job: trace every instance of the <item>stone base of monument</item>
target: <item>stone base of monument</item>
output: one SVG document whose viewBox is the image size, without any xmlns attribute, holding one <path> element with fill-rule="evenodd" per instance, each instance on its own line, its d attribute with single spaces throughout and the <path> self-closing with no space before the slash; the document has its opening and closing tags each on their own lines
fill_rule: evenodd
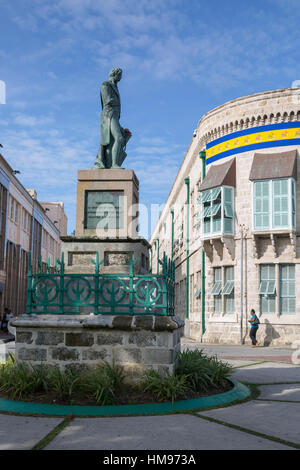
<svg viewBox="0 0 300 470">
<path fill-rule="evenodd" d="M 133 170 L 113 169 L 78 170 L 76 217 L 76 230 L 74 236 L 61 237 L 65 264 L 65 273 L 82 274 L 92 274 L 94 269 L 91 259 L 95 260 L 97 252 L 98 258 L 101 263 L 101 274 L 129 274 L 129 262 L 131 258 L 135 261 L 134 274 L 149 274 L 149 250 L 151 246 L 148 241 L 138 235 L 139 223 L 139 182 Z"/>
<path fill-rule="evenodd" d="M 65 266 L 65 273 L 84 274 L 94 274 L 94 266 L 91 260 L 95 260 L 97 252 L 99 256 L 99 260 L 103 260 L 101 267 L 101 274 L 129 274 L 129 263 L 131 255 L 136 262 L 134 269 L 134 274 L 145 274 L 149 273 L 149 251 L 150 245 L 148 241 L 141 237 L 132 238 L 128 237 L 116 238 L 118 239 L 81 236 L 68 236 L 61 237 L 62 245 L 61 249 L 64 254 Z"/>
<path fill-rule="evenodd" d="M 136 383 L 140 381 L 144 372 L 150 369 L 155 369 L 162 375 L 168 372 L 173 374 L 176 362 L 176 353 L 180 351 L 180 343 L 184 327 L 183 321 L 173 316 L 138 315 L 134 316 L 121 315 L 30 315 L 26 314 L 14 319 L 12 324 L 16 329 L 16 360 L 38 365 L 43 363 L 50 367 L 56 365 L 63 369 L 69 369 L 77 371 L 94 368 L 106 361 L 111 364 L 119 365 L 124 368 L 126 375 L 126 383 Z"/>
</svg>

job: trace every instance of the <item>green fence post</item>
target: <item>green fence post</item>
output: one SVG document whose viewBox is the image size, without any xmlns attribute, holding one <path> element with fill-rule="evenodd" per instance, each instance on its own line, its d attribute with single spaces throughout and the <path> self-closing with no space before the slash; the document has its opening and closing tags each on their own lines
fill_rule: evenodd
<svg viewBox="0 0 300 470">
<path fill-rule="evenodd" d="M 99 277 L 100 265 L 103 263 L 104 259 L 104 257 L 100 262 L 99 259 L 99 254 L 100 253 L 96 252 L 96 260 L 91 260 L 94 265 L 95 265 L 94 282 L 94 314 L 98 314 L 99 302 Z"/>
<path fill-rule="evenodd" d="M 32 309 L 32 267 L 31 252 L 29 252 L 28 259 L 28 275 L 27 292 L 26 314 L 30 314 Z"/>
<path fill-rule="evenodd" d="M 60 269 L 60 289 L 59 287 L 60 295 L 60 300 L 59 302 L 60 312 L 58 313 L 63 314 L 64 312 L 64 254 L 63 252 L 61 256 Z"/>
<path fill-rule="evenodd" d="M 40 255 L 38 262 L 38 274 L 41 274 L 42 272 L 42 256 Z"/>
</svg>

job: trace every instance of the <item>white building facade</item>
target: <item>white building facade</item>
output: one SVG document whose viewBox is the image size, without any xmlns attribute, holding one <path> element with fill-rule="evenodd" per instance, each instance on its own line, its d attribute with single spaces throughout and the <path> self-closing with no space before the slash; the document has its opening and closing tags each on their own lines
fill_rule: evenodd
<svg viewBox="0 0 300 470">
<path fill-rule="evenodd" d="M 202 117 L 181 166 L 151 239 L 153 272 L 157 270 L 157 260 L 164 252 L 174 259 L 176 268 L 176 285 L 175 292 L 176 314 L 185 319 L 187 336 L 204 342 L 237 344 L 250 341 L 248 321 L 251 309 L 255 310 L 261 322 L 257 339 L 264 345 L 290 345 L 300 338 L 300 283 L 296 282 L 300 275 L 300 164 L 299 160 L 300 138 L 300 88 L 292 88 L 261 93 L 236 99 L 210 111 Z"/>
</svg>

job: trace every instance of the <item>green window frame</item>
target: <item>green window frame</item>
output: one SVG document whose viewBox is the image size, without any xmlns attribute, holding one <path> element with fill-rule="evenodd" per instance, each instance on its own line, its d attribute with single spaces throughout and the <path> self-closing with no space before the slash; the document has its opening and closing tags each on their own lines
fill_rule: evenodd
<svg viewBox="0 0 300 470">
<path fill-rule="evenodd" d="M 289 184 L 288 179 L 276 179 L 272 180 L 273 210 L 273 228 L 287 228 L 290 226 L 289 217 Z"/>
<path fill-rule="evenodd" d="M 292 179 L 291 182 L 292 203 L 292 228 L 295 229 L 296 229 L 296 184 L 294 179 Z"/>
<path fill-rule="evenodd" d="M 259 288 L 260 302 L 260 308 L 261 314 L 274 314 L 276 310 L 276 278 L 275 265 L 267 264 L 261 264 L 260 267 L 260 284 Z"/>
<path fill-rule="evenodd" d="M 270 213 L 269 215 L 270 209 L 270 187 L 269 180 L 265 181 L 255 181 L 254 184 L 254 192 L 253 190 L 254 196 L 253 206 L 254 218 L 254 229 L 268 229 L 270 225 Z"/>
<path fill-rule="evenodd" d="M 255 181 L 253 184 L 253 224 L 254 230 L 287 229 L 296 229 L 296 184 L 294 178 L 277 178 L 271 180 Z"/>
<path fill-rule="evenodd" d="M 234 313 L 235 308 L 234 307 L 234 267 L 232 266 L 227 266 L 229 267 L 225 267 L 225 284 L 222 293 L 225 297 L 225 312 L 226 314 L 230 314 Z"/>
<path fill-rule="evenodd" d="M 201 297 L 201 289 L 199 289 L 195 292 L 194 296 L 196 299 Z"/>
<path fill-rule="evenodd" d="M 221 313 L 222 309 L 222 294 L 221 296 L 222 288 L 222 268 L 214 268 L 214 285 L 210 293 L 210 294 L 214 296 L 214 313 Z"/>
<path fill-rule="evenodd" d="M 203 236 L 212 235 L 216 235 L 224 233 L 233 234 L 234 230 L 234 187 L 227 187 L 219 186 L 210 190 L 204 191 L 199 199 L 199 201 L 202 205 L 201 217 L 203 226 L 202 231 Z"/>
<path fill-rule="evenodd" d="M 233 188 L 228 187 L 224 187 L 224 213 L 223 217 L 224 223 L 223 221 L 224 227 L 224 233 L 233 233 L 234 212 L 233 205 Z"/>
<path fill-rule="evenodd" d="M 219 198 L 220 197 L 221 189 L 223 187 L 219 186 L 221 187 L 217 187 L 211 190 L 211 200 L 212 202 Z"/>
<path fill-rule="evenodd" d="M 280 265 L 280 314 L 296 314 L 296 280 L 295 265 L 289 264 L 284 265 Z"/>
</svg>

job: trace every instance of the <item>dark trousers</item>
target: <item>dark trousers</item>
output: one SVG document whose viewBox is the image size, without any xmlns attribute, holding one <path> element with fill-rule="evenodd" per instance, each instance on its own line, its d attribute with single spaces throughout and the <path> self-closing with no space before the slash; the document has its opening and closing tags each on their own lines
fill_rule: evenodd
<svg viewBox="0 0 300 470">
<path fill-rule="evenodd" d="M 8 330 L 7 325 L 8 327 L 8 322 L 4 320 L 1 322 L 1 330 L 4 332 L 8 332 Z"/>
<path fill-rule="evenodd" d="M 256 345 L 257 341 L 256 339 L 256 335 L 258 328 L 252 326 L 250 332 L 250 337 L 252 341 L 252 345 Z"/>
</svg>

